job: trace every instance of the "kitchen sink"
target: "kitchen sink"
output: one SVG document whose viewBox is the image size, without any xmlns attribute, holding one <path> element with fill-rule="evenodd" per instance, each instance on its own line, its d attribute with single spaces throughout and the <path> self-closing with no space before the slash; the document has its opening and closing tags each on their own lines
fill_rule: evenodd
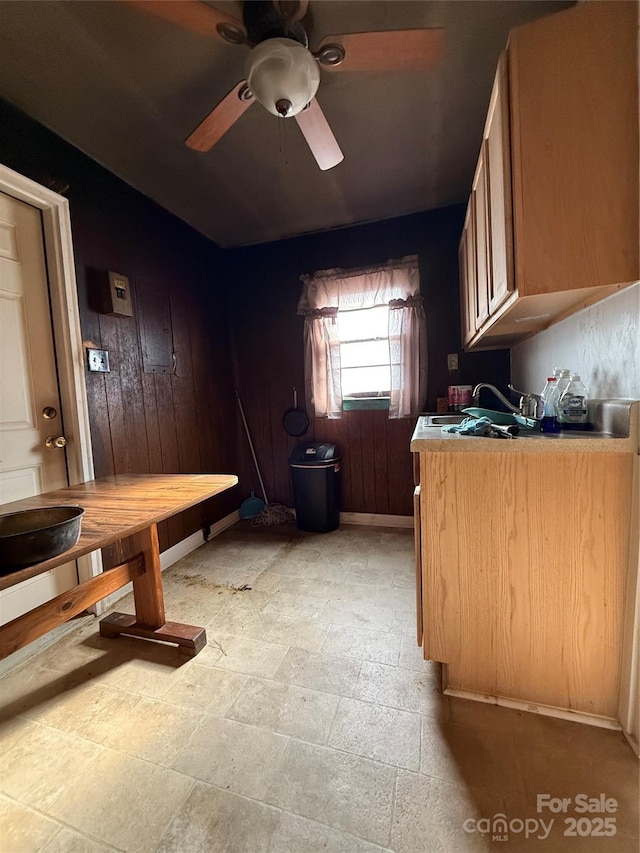
<svg viewBox="0 0 640 853">
<path fill-rule="evenodd" d="M 493 423 L 500 425 L 517 425 L 529 430 L 539 430 L 539 422 L 534 419 L 525 417 L 517 413 L 512 413 L 474 407 L 469 407 L 464 410 L 465 415 L 471 417 L 487 417 Z"/>
<path fill-rule="evenodd" d="M 424 425 L 429 427 L 434 426 L 438 426 L 461 423 L 468 415 L 461 413 L 452 413 L 436 414 L 424 413 L 420 415 L 424 420 Z"/>
</svg>

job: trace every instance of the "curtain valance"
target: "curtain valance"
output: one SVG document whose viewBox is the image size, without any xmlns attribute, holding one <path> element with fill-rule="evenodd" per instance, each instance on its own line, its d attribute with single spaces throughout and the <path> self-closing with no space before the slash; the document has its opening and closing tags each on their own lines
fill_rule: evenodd
<svg viewBox="0 0 640 853">
<path fill-rule="evenodd" d="M 418 255 L 410 255 L 397 260 L 390 260 L 382 264 L 354 269 L 337 269 L 322 270 L 310 275 L 300 276 L 304 286 L 298 305 L 298 314 L 307 316 L 310 311 L 331 308 L 346 310 L 368 308 L 380 305 L 389 304 L 392 300 L 403 299 L 419 295 Z"/>
</svg>

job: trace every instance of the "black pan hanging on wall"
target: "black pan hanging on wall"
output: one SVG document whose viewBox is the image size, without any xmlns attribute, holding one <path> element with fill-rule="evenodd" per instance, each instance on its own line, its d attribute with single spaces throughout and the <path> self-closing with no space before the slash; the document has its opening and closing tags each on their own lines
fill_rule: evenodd
<svg viewBox="0 0 640 853">
<path fill-rule="evenodd" d="M 293 407 L 288 409 L 284 414 L 282 421 L 283 427 L 288 434 L 293 437 L 300 437 L 308 433 L 310 426 L 310 421 L 307 411 L 302 407 L 298 406 L 297 388 L 293 387 Z"/>
</svg>

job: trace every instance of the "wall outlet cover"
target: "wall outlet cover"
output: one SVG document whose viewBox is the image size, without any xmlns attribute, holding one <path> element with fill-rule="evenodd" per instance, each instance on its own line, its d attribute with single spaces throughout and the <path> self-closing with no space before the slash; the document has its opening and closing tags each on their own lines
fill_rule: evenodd
<svg viewBox="0 0 640 853">
<path fill-rule="evenodd" d="M 107 350 L 103 350 L 87 348 L 87 356 L 88 368 L 90 372 L 110 372 L 109 359 L 109 354 Z"/>
<path fill-rule="evenodd" d="M 448 371 L 454 371 L 458 369 L 458 353 L 448 353 L 447 358 Z"/>
</svg>

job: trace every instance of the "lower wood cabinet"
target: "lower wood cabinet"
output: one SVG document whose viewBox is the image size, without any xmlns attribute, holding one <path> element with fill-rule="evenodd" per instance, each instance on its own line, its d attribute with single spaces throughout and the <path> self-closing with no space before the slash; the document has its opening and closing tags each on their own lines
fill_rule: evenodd
<svg viewBox="0 0 640 853">
<path fill-rule="evenodd" d="M 420 452 L 420 483 L 415 492 L 418 618 L 417 633 L 425 658 L 446 663 L 449 689 L 498 697 L 617 719 L 632 514 L 633 453 L 599 452 L 495 452 Z"/>
<path fill-rule="evenodd" d="M 417 643 L 420 647 L 423 642 L 423 605 L 422 570 L 421 521 L 421 507 L 420 498 L 421 488 L 418 484 L 414 490 L 413 502 L 414 512 L 414 542 L 416 569 L 416 603 L 417 625 Z"/>
</svg>

